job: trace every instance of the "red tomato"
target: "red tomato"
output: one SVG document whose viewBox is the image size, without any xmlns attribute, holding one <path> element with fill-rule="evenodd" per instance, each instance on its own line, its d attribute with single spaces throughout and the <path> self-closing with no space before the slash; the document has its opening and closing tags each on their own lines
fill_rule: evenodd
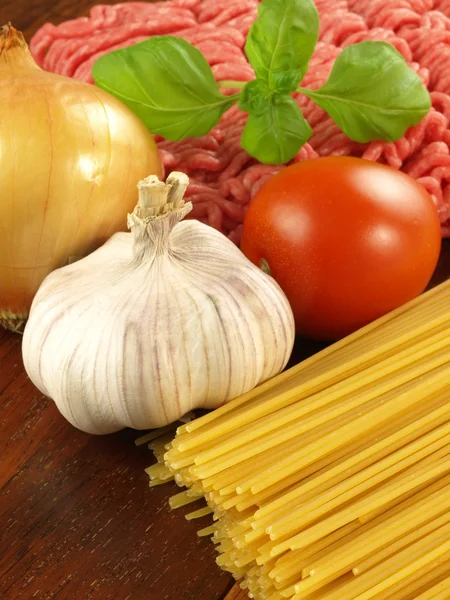
<svg viewBox="0 0 450 600">
<path fill-rule="evenodd" d="M 283 170 L 268 181 L 253 198 L 244 221 L 241 249 L 252 262 L 260 266 L 263 259 L 267 262 L 271 273 L 288 297 L 295 315 L 297 332 L 311 338 L 330 340 L 339 339 L 415 297 L 424 291 L 433 273 L 439 256 L 441 241 L 439 218 L 432 199 L 422 186 L 407 175 L 383 165 L 351 157 L 328 157 L 295 164 Z"/>
</svg>

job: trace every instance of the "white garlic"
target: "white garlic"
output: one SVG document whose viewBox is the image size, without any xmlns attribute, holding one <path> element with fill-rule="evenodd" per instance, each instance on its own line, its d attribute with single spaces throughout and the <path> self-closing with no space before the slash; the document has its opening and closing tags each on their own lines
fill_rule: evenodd
<svg viewBox="0 0 450 600">
<path fill-rule="evenodd" d="M 275 281 L 255 266 L 224 236 L 212 228 L 194 220 L 180 221 L 193 207 L 182 199 L 189 180 L 183 173 L 173 173 L 164 184 L 153 176 L 139 183 L 139 204 L 128 220 L 132 233 L 116 233 L 106 244 L 86 258 L 53 272 L 43 283 L 34 300 L 23 340 L 23 358 L 28 375 L 40 390 L 55 401 L 61 413 L 76 427 L 87 432 L 99 434 L 116 431 L 128 426 L 137 429 L 160 427 L 174 421 L 195 408 L 215 408 L 247 391 L 280 372 L 288 361 L 294 341 L 294 320 L 288 301 Z"/>
</svg>

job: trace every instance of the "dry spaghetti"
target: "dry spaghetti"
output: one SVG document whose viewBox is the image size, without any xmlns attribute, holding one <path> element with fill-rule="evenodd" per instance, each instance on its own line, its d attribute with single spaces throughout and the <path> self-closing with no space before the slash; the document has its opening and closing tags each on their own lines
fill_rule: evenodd
<svg viewBox="0 0 450 600">
<path fill-rule="evenodd" d="M 302 85 L 315 89 L 325 81 L 339 52 L 350 44 L 366 40 L 383 40 L 392 43 L 419 74 L 431 93 L 433 108 L 421 124 L 410 129 L 397 143 L 374 142 L 363 146 L 348 139 L 320 108 L 304 97 L 296 98 L 314 129 L 314 136 L 299 152 L 294 161 L 329 155 L 352 155 L 384 163 L 406 172 L 419 181 L 433 196 L 438 210 L 444 236 L 450 236 L 450 69 L 450 0 L 316 0 L 321 19 L 320 40 Z M 44 69 L 92 82 L 91 68 L 97 58 L 109 51 L 136 43 L 154 35 L 169 34 L 183 37 L 201 50 L 209 62 L 218 81 L 229 80 L 247 81 L 254 76 L 243 50 L 245 37 L 256 16 L 258 0 L 171 0 L 157 3 L 133 2 L 111 6 L 100 5 L 93 8 L 90 15 L 56 26 L 47 23 L 37 33 L 30 44 L 35 58 Z M 176 142 L 158 140 L 165 168 L 185 171 L 192 179 L 188 194 L 194 205 L 192 216 L 206 222 L 227 234 L 235 242 L 239 242 L 241 226 L 249 201 L 264 182 L 282 167 L 258 164 L 241 149 L 240 138 L 247 116 L 234 107 L 226 113 L 217 127 L 204 137 Z"/>
<path fill-rule="evenodd" d="M 189 513 L 188 519 L 213 514 L 214 523 L 198 533 L 212 536 L 219 553 L 217 563 L 242 582 L 251 597 L 261 600 L 384 600 L 446 597 L 450 562 L 450 350 L 450 280 L 212 413 L 179 427 L 172 443 L 166 437 L 151 442 L 161 463 L 147 469 L 154 483 L 170 477 L 187 489 L 170 499 L 173 509 L 205 497 L 208 506 Z"/>
</svg>

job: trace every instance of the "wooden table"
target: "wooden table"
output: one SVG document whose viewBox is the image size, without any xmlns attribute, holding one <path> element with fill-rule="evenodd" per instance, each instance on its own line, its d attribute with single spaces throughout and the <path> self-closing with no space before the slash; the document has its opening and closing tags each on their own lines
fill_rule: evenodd
<svg viewBox="0 0 450 600">
<path fill-rule="evenodd" d="M 188 523 L 183 516 L 193 508 L 170 512 L 166 501 L 178 489 L 172 484 L 150 489 L 144 469 L 153 461 L 146 447 L 134 447 L 135 432 L 129 431 L 103 437 L 90 436 L 77 431 L 60 416 L 53 403 L 38 392 L 27 378 L 22 365 L 19 336 L 0 330 L 0 597 L 4 600 L 114 600 L 214 600 L 224 598 L 233 585 L 231 578 L 216 567 L 213 546 L 208 540 L 197 538 L 196 531 L 207 524 L 207 520 Z M 86 13 L 94 2 L 90 0 L 6 0 L 0 8 L 0 25 L 9 20 L 30 39 L 38 27 L 49 20 L 55 23 Z M 444 247 L 434 283 L 450 277 L 450 242 Z M 320 346 L 298 341 L 294 354 L 294 363 L 317 350 Z M 235 588 L 227 598 L 245 598 Z"/>
</svg>

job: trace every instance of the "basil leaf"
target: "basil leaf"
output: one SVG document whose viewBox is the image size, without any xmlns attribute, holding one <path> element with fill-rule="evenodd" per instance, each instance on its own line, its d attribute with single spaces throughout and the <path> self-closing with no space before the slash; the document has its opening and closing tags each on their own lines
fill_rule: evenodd
<svg viewBox="0 0 450 600">
<path fill-rule="evenodd" d="M 175 141 L 188 137 L 199 137 L 209 132 L 226 110 L 234 104 L 239 95 L 227 96 L 221 94 L 210 67 L 201 52 L 183 39 L 170 36 L 157 36 L 135 45 L 112 52 L 100 58 L 95 62 L 92 73 L 96 84 L 121 100 L 145 123 L 151 132 Z"/>
<path fill-rule="evenodd" d="M 301 147 L 312 136 L 312 130 L 294 99 L 289 96 L 273 95 L 268 103 L 266 102 L 264 111 L 260 113 L 251 113 L 243 132 L 241 144 L 246 151 L 262 163 L 271 164 L 280 164 L 290 161 L 296 154 Z"/>
<path fill-rule="evenodd" d="M 271 90 L 281 93 L 292 93 L 305 74 L 311 57 L 318 39 L 319 25 L 318 13 L 313 0 L 262 0 L 258 10 L 258 17 L 250 29 L 245 46 L 246 54 L 255 71 L 257 77 L 266 81 Z"/>
<path fill-rule="evenodd" d="M 358 142 L 365 143 L 375 139 L 379 139 L 392 142 L 402 137 L 408 127 L 418 124 L 428 112 L 431 106 L 430 96 L 416 73 L 409 68 L 401 54 L 390 43 L 368 41 L 349 46 L 343 50 L 336 60 L 328 80 L 323 87 L 315 91 L 299 88 L 301 92 L 309 97 L 327 112 L 348 137 Z"/>
<path fill-rule="evenodd" d="M 246 112 L 259 115 L 265 112 L 268 103 L 270 103 L 274 93 L 269 88 L 266 82 L 260 79 L 256 79 L 247 83 L 240 94 L 239 101 L 239 108 Z"/>
</svg>

